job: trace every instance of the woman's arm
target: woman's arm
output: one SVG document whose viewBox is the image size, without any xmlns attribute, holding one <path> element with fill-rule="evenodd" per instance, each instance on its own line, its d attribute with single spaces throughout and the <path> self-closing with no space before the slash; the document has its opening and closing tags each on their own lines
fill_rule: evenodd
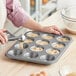
<svg viewBox="0 0 76 76">
<path fill-rule="evenodd" d="M 22 26 L 26 28 L 32 29 L 32 30 L 45 32 L 59 34 L 64 34 L 60 31 L 62 30 L 59 30 L 56 26 L 44 27 L 42 26 L 34 20 L 29 16 L 28 15 L 21 6 L 20 2 L 18 1 L 20 0 L 7 0 L 7 5 L 6 3 L 7 7 L 7 15 L 8 13 L 7 17 L 12 21 L 14 25 L 18 27 Z"/>
<path fill-rule="evenodd" d="M 48 26 L 44 27 L 38 23 L 34 20 L 30 18 L 29 19 L 27 22 L 25 22 L 23 26 L 30 29 L 37 31 L 45 32 L 50 33 L 58 34 L 61 35 L 59 34 L 63 35 L 63 33 L 58 27 L 53 25 L 54 26 Z"/>
</svg>

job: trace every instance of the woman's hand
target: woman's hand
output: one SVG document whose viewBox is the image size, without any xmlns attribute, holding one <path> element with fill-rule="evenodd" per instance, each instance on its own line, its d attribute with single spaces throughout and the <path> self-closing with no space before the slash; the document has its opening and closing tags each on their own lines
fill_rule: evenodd
<svg viewBox="0 0 76 76">
<path fill-rule="evenodd" d="M 43 27 L 43 31 L 49 33 L 58 34 L 59 35 L 63 35 L 63 32 L 56 26 L 47 26 L 49 27 L 45 26 L 47 27 Z"/>
<path fill-rule="evenodd" d="M 34 73 L 29 76 L 48 76 L 46 72 L 44 71 L 42 71 L 36 74 Z"/>
<path fill-rule="evenodd" d="M 6 30 L 4 29 L 0 29 L 0 42 L 1 44 L 5 44 L 8 40 L 6 35 L 5 34 Z"/>
</svg>

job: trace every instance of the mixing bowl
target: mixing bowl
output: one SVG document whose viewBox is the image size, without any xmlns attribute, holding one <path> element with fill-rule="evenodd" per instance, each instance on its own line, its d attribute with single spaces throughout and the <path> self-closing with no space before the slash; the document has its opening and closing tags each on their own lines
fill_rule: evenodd
<svg viewBox="0 0 76 76">
<path fill-rule="evenodd" d="M 76 6 L 72 6 L 65 8 L 61 10 L 61 15 L 65 24 L 67 31 L 68 29 L 71 33 L 76 34 Z"/>
</svg>

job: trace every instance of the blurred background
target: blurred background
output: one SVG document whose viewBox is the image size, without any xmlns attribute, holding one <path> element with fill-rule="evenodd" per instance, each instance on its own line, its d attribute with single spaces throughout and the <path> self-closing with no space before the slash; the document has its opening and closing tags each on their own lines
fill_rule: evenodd
<svg viewBox="0 0 76 76">
<path fill-rule="evenodd" d="M 49 16 L 51 15 L 58 10 L 60 10 L 60 9 L 68 7 L 74 5 L 72 6 L 76 5 L 76 0 L 20 0 L 22 4 L 22 5 L 26 12 L 28 12 L 28 15 L 29 13 L 32 17 L 33 18 L 37 21 L 38 21 L 38 22 L 43 20 Z"/>
<path fill-rule="evenodd" d="M 38 21 L 38 22 L 43 20 L 54 12 L 56 11 L 56 4 L 57 0 L 20 0 L 22 4 L 22 5 L 26 12 L 28 12 L 28 15 L 29 13 L 32 17 L 33 18 L 37 21 Z"/>
</svg>

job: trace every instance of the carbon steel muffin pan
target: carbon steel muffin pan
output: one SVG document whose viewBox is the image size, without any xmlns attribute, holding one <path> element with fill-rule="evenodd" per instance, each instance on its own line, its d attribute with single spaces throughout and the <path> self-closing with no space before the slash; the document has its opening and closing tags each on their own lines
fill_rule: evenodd
<svg viewBox="0 0 76 76">
<path fill-rule="evenodd" d="M 6 56 L 12 59 L 24 61 L 36 63 L 43 64 L 51 64 L 57 62 L 59 59 L 63 54 L 69 46 L 70 42 L 71 44 L 72 38 L 68 36 L 65 36 L 59 35 L 44 33 L 42 32 L 30 31 L 28 32 L 27 32 L 24 34 L 26 38 L 24 42 L 18 41 L 6 52 Z"/>
</svg>

